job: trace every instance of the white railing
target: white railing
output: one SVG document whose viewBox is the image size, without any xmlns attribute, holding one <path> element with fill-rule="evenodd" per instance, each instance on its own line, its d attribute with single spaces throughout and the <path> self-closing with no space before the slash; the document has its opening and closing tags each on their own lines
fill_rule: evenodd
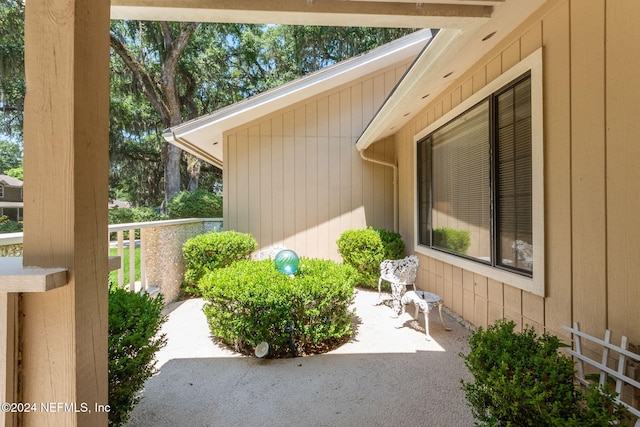
<svg viewBox="0 0 640 427">
<path fill-rule="evenodd" d="M 214 231 L 220 231 L 222 227 L 222 218 L 200 219 L 185 219 L 119 224 L 109 225 L 109 242 L 110 248 L 117 248 L 117 257 L 110 257 L 109 270 L 118 270 L 118 285 L 127 287 L 133 291 L 148 291 L 155 285 L 147 281 L 147 262 L 148 246 L 147 240 L 143 237 L 146 233 L 141 230 L 163 229 L 163 228 L 202 224 L 201 232 Z M 13 248 L 23 243 L 23 233 L 0 234 L 0 248 L 9 246 Z M 129 277 L 124 277 L 124 252 L 125 247 L 129 248 L 128 258 L 129 268 Z M 139 247 L 140 260 L 136 262 L 136 247 Z M 116 232 L 116 240 L 110 241 L 111 234 Z M 128 232 L 128 239 L 125 239 L 125 232 Z M 136 240 L 136 234 L 142 238 Z M 155 254 L 162 251 L 153 250 Z M 135 279 L 139 276 L 139 280 Z"/>
<path fill-rule="evenodd" d="M 125 260 L 124 253 L 124 232 L 128 230 L 129 240 L 128 238 L 129 258 L 129 275 L 127 283 L 130 291 L 141 290 L 136 288 L 137 280 L 136 282 L 137 271 L 140 271 L 140 288 L 145 289 L 146 280 L 145 269 L 145 252 L 141 242 L 136 239 L 136 232 L 140 233 L 142 223 L 129 223 L 125 224 L 109 225 L 109 252 L 110 256 L 113 242 L 111 239 L 111 233 L 116 232 L 117 254 L 120 264 L 117 270 L 118 274 L 117 282 L 119 286 L 125 286 L 124 267 Z M 136 243 L 140 242 L 140 255 L 139 264 L 136 263 Z"/>
</svg>

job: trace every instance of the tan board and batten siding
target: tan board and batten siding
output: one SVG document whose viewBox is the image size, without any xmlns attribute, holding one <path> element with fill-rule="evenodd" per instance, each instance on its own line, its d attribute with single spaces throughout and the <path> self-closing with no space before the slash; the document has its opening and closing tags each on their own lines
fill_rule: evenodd
<svg viewBox="0 0 640 427">
<path fill-rule="evenodd" d="M 275 244 L 283 244 L 303 256 L 339 260 L 336 242 L 342 231 L 369 226 L 393 229 L 393 174 L 391 168 L 363 161 L 355 147 L 355 142 L 375 113 L 409 66 L 408 62 L 382 70 L 349 84 L 225 133 L 224 142 L 224 208 L 225 228 L 253 234 L 262 248 Z M 371 157 L 394 162 L 395 152 L 392 137 L 372 145 L 366 154 Z"/>
<path fill-rule="evenodd" d="M 560 327 L 577 320 L 587 333 L 601 337 L 605 328 L 612 329 L 614 343 L 624 334 L 635 344 L 640 344 L 640 210 L 640 123 L 637 106 L 640 96 L 640 28 L 636 23 L 640 13 L 640 2 L 633 0 L 586 0 L 557 2 L 543 7 L 453 84 L 450 90 L 433 102 L 395 135 L 400 174 L 400 230 L 410 248 L 414 246 L 415 185 L 413 147 L 415 135 L 519 61 L 539 48 L 543 47 L 544 111 L 545 279 L 545 297 L 540 297 L 446 263 L 420 255 L 421 269 L 418 278 L 419 287 L 442 294 L 448 307 L 476 326 L 485 326 L 502 317 L 513 320 L 521 327 L 527 324 L 569 340 Z"/>
</svg>

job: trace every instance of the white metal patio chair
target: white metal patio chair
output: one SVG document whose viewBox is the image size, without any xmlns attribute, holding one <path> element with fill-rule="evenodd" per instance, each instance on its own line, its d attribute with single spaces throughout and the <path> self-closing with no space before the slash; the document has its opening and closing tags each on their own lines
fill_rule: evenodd
<svg viewBox="0 0 640 427">
<path fill-rule="evenodd" d="M 531 270 L 533 267 L 533 246 L 529 243 L 521 240 L 517 240 L 512 243 L 512 247 L 516 254 L 516 258 L 518 262 L 526 268 Z"/>
<path fill-rule="evenodd" d="M 383 281 L 387 281 L 391 284 L 393 309 L 398 316 L 401 310 L 401 306 L 400 302 L 407 286 L 412 286 L 415 291 L 415 282 L 419 265 L 419 258 L 413 254 L 402 259 L 394 260 L 384 260 L 380 265 L 380 277 L 378 283 L 378 305 L 381 301 L 381 286 Z"/>
<path fill-rule="evenodd" d="M 288 248 L 280 244 L 276 244 L 261 250 L 254 255 L 254 260 L 262 260 L 269 259 L 273 260 L 278 253 L 283 250 Z"/>
</svg>

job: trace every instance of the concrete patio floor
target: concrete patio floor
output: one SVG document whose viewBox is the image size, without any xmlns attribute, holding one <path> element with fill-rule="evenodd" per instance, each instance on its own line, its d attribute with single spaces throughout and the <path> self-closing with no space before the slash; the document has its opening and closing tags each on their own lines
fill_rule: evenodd
<svg viewBox="0 0 640 427">
<path fill-rule="evenodd" d="M 212 340 L 201 308 L 204 302 L 199 299 L 181 301 L 167 307 L 169 318 L 163 329 L 169 344 L 157 354 L 159 372 L 146 383 L 142 399 L 135 409 L 127 426 L 197 426 L 389 426 L 393 425 L 448 426 L 473 426 L 473 419 L 460 386 L 460 379 L 472 379 L 458 353 L 467 353 L 469 331 L 445 314 L 445 321 L 452 331 L 445 331 L 435 309 L 430 314 L 431 342 L 425 339 L 422 316 L 418 324 L 407 313 L 400 319 L 391 318 L 392 309 L 385 305 L 376 306 L 377 292 L 358 289 L 355 300 L 357 332 L 350 342 L 327 354 L 284 359 L 259 359 L 236 354 Z"/>
</svg>

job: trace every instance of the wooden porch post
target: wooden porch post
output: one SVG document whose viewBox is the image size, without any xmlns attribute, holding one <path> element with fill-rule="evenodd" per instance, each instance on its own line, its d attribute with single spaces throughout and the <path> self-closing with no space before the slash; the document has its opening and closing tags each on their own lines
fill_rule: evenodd
<svg viewBox="0 0 640 427">
<path fill-rule="evenodd" d="M 107 425 L 107 412 L 95 412 L 95 404 L 107 405 L 107 294 L 108 290 L 107 247 L 109 49 L 109 0 L 30 0 L 26 3 L 25 34 L 25 58 L 27 95 L 25 103 L 24 148 L 24 266 L 63 267 L 69 270 L 67 285 L 45 293 L 24 293 L 19 317 L 22 363 L 19 375 L 19 401 L 38 404 L 37 412 L 24 413 L 21 420 L 25 426 L 82 426 Z"/>
<path fill-rule="evenodd" d="M 17 388 L 16 379 L 17 375 L 16 368 L 16 349 L 15 342 L 17 297 L 15 293 L 0 292 L 0 404 L 5 402 L 10 403 L 16 401 L 15 392 Z M 0 427 L 14 427 L 17 414 L 9 412 L 0 412 Z"/>
</svg>

